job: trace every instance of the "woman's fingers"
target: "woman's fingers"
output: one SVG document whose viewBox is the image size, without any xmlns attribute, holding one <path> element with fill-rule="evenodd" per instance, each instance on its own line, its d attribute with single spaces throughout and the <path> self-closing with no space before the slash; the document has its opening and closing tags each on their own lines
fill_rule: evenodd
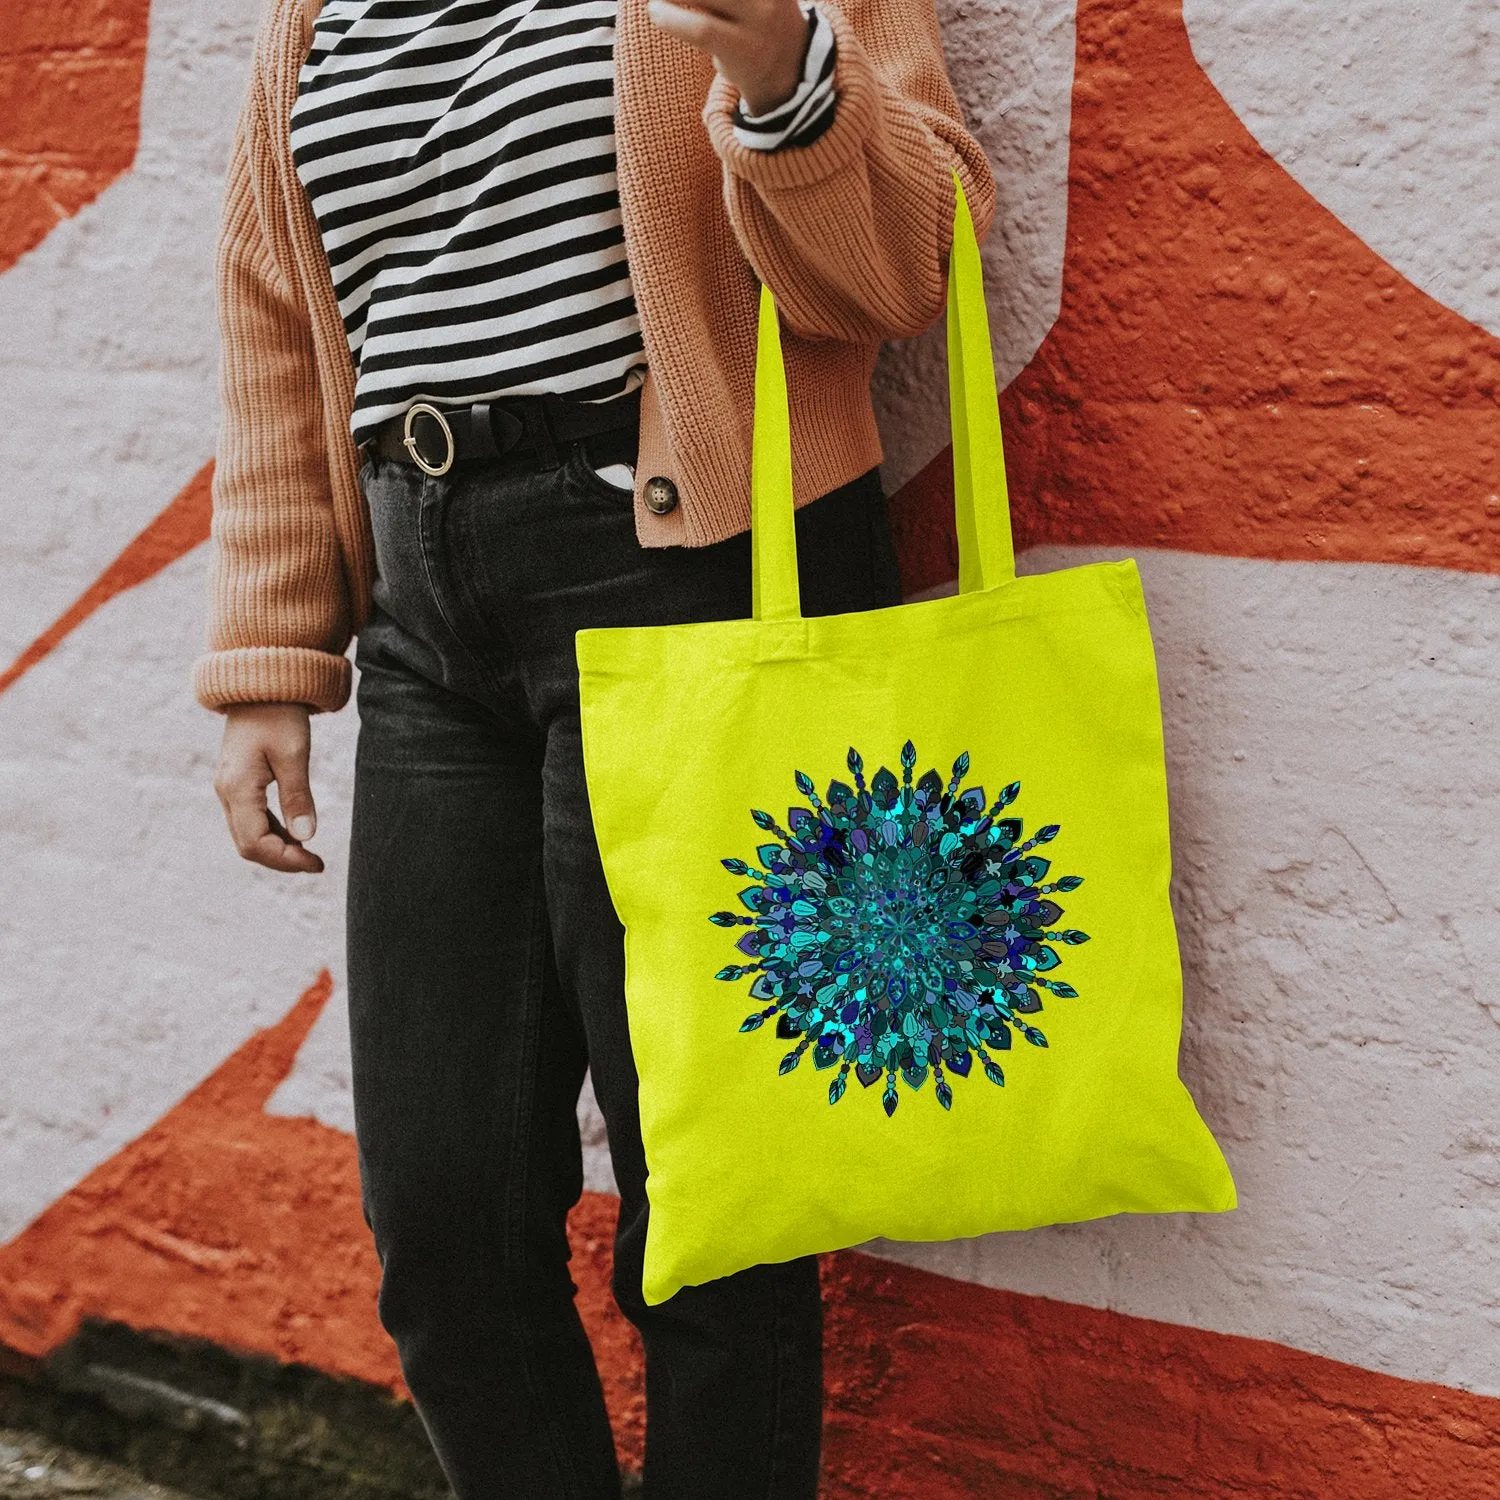
<svg viewBox="0 0 1500 1500">
<path fill-rule="evenodd" d="M 288 873 L 321 871 L 324 863 L 312 851 L 301 848 L 288 834 L 271 812 L 267 803 L 264 784 L 256 785 L 257 778 L 242 776 L 220 791 L 233 842 L 242 858 L 270 869 Z"/>
<path fill-rule="evenodd" d="M 283 824 L 267 809 L 266 815 L 271 838 L 277 842 L 274 854 L 277 863 L 271 867 L 288 872 L 320 873 L 324 868 L 323 860 L 314 851 L 301 847 L 301 840 L 291 835 Z"/>
<path fill-rule="evenodd" d="M 734 39 L 734 27 L 731 21 L 716 12 L 676 4 L 671 0 L 650 0 L 648 12 L 653 22 L 663 30 L 705 51 L 716 52 L 727 42 L 732 43 Z"/>
<path fill-rule="evenodd" d="M 259 777 L 247 767 L 216 784 L 234 845 L 242 858 L 275 870 L 290 872 L 319 869 L 322 865 L 311 852 L 302 849 L 290 839 L 270 811 L 265 792 L 270 776 Z"/>
<path fill-rule="evenodd" d="M 768 15 L 783 0 L 679 0 L 651 0 L 648 9 L 654 14 L 658 6 L 669 9 L 682 9 L 715 17 L 721 20 L 754 29 L 764 26 Z"/>
<path fill-rule="evenodd" d="M 267 748 L 271 771 L 276 781 L 281 818 L 293 839 L 300 843 L 309 840 L 316 832 L 316 813 L 309 780 L 309 746 L 305 743 L 288 745 L 273 744 Z"/>
<path fill-rule="evenodd" d="M 307 774 L 308 755 L 307 710 L 300 705 L 244 705 L 231 708 L 226 716 L 225 734 L 214 784 L 236 848 L 243 858 L 281 872 L 320 872 L 324 867 L 321 858 L 303 847 L 270 810 L 266 793 L 273 780 L 277 782 L 284 814 L 302 830 L 300 819 L 316 819 Z"/>
</svg>

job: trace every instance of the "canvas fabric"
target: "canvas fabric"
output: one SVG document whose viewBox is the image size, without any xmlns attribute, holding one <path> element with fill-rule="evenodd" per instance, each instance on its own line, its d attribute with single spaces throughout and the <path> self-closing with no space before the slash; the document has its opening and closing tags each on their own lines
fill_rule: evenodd
<svg viewBox="0 0 1500 1500">
<path fill-rule="evenodd" d="M 700 624 L 578 632 L 585 766 L 592 814 L 612 898 L 625 929 L 627 1006 L 638 1072 L 650 1215 L 642 1283 L 648 1304 L 745 1267 L 887 1238 L 923 1242 L 1129 1213 L 1230 1210 L 1236 1197 L 1228 1166 L 1177 1072 L 1183 986 L 1171 906 L 1167 792 L 1155 660 L 1139 573 L 1129 559 L 1017 578 L 978 247 L 960 186 L 948 289 L 949 374 L 960 573 L 957 595 L 860 613 L 804 619 L 799 611 L 785 379 L 774 298 L 762 289 L 752 471 L 753 618 Z"/>
</svg>

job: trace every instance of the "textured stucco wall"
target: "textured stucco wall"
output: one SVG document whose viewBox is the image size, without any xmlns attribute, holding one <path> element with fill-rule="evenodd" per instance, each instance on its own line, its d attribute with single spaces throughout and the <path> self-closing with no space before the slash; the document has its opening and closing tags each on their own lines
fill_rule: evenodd
<svg viewBox="0 0 1500 1500">
<path fill-rule="evenodd" d="M 1185 14 L 1196 57 L 1246 126 L 1281 166 L 1397 271 L 1449 307 L 1493 333 L 1500 334 L 1500 239 L 1495 232 L 1494 166 L 1500 110 L 1500 10 L 1489 0 L 1444 0 L 1435 6 L 1412 0 L 1368 0 L 1338 5 L 1293 0 L 1186 0 Z"/>
<path fill-rule="evenodd" d="M 1500 1173 L 1500 981 L 1500 929 L 1494 896 L 1500 876 L 1500 765 L 1479 747 L 1500 743 L 1500 579 L 1381 567 L 1140 554 L 1159 652 L 1173 799 L 1175 891 L 1187 972 L 1184 1074 L 1226 1150 L 1240 1190 L 1240 1210 L 1217 1218 L 1124 1219 L 895 1253 L 905 1260 L 989 1284 L 1272 1340 L 1396 1374 L 1500 1394 Z M 1042 548 L 1027 555 L 1028 570 L 1049 569 L 1120 552 Z"/>
<path fill-rule="evenodd" d="M 1456 6 L 1436 17 L 1388 0 L 1301 6 L 1192 0 L 1187 4 L 1081 5 L 1067 249 L 1057 323 L 1006 401 L 1020 535 L 1081 546 L 1034 548 L 1023 563 L 1032 571 L 1130 551 L 1140 555 L 1158 644 L 1172 782 L 1179 915 L 1187 964 L 1185 1075 L 1230 1154 L 1243 1207 L 1223 1220 L 1115 1221 L 951 1246 L 891 1248 L 901 1259 L 978 1281 L 1279 1341 L 1394 1373 L 1500 1393 L 1500 1260 L 1495 1249 L 1500 1180 L 1500 912 L 1493 895 L 1500 844 L 1494 745 L 1500 684 L 1494 573 L 1500 560 L 1500 437 L 1493 293 L 1500 282 L 1493 183 L 1484 177 L 1500 143 L 1494 7 Z M 928 516 L 944 504 L 943 473 L 914 482 Z M 935 452 L 944 439 L 941 411 L 905 444 Z M 917 580 L 946 576 L 941 556 Z"/>
<path fill-rule="evenodd" d="M 1224 1219 L 1124 1220 L 946 1246 L 874 1248 L 959 1282 L 893 1269 L 839 1272 L 836 1450 L 842 1494 L 976 1494 L 977 1472 L 1040 1485 L 1028 1448 L 1066 1454 L 1067 1494 L 1488 1495 L 1500 1487 L 1500 1418 L 1468 1392 L 1500 1396 L 1500 772 L 1500 583 L 1500 251 L 1494 234 L 1500 52 L 1494 3 L 1248 0 L 943 0 L 953 78 L 1001 181 L 1002 212 L 984 253 L 1026 569 L 1135 552 L 1146 578 L 1163 679 L 1187 996 L 1183 1071 L 1232 1160 L 1244 1206 Z M 366 1303 L 372 1262 L 355 1207 L 342 992 L 342 885 L 355 710 L 317 719 L 313 762 L 326 876 L 293 882 L 235 858 L 209 785 L 219 723 L 189 700 L 185 672 L 201 641 L 215 391 L 209 264 L 219 185 L 259 0 L 154 0 L 52 0 L 0 40 L 0 493 L 0 1012 L 0 1342 L 41 1353 L 85 1311 L 176 1326 L 390 1383 L 394 1367 Z M 941 337 L 889 348 L 875 383 L 912 588 L 950 578 Z M 603 1202 L 582 1212 L 586 1291 L 629 1450 L 640 1425 L 634 1346 L 603 1308 Z M 1035 1422 L 963 1397 L 964 1371 L 1041 1328 Z M 1199 1445 L 1148 1462 L 1121 1426 L 1095 1418 L 1081 1375 L 1103 1339 L 1118 1364 L 1111 1400 L 1154 1431 L 1190 1407 Z M 958 1369 L 902 1326 L 973 1323 Z M 611 1187 L 601 1128 L 585 1102 L 590 1187 Z M 1154 1359 L 1218 1374 L 1157 1384 Z M 1102 1310 L 1071 1323 L 1036 1295 Z M 1334 1412 L 1352 1412 L 1347 1484 Z"/>
<path fill-rule="evenodd" d="M 0 954 L 7 1036 L 0 1124 L 0 1236 L 8 1236 L 156 1119 L 253 1031 L 274 1018 L 341 949 L 340 864 L 354 729 L 352 713 L 321 723 L 314 755 L 330 870 L 322 882 L 282 880 L 234 860 L 210 785 L 219 727 L 183 691 L 183 668 L 201 648 L 207 551 L 202 545 L 89 617 L 0 697 L 0 774 L 5 848 Z M 100 6 L 99 25 L 138 26 L 146 76 L 134 80 L 141 135 L 133 166 L 0 277 L 0 403 L 13 419 L 0 424 L 5 529 L 0 551 L 0 661 L 9 662 L 85 591 L 212 456 L 217 417 L 216 344 L 210 263 L 220 187 L 258 9 L 256 0 L 201 6 L 185 0 L 155 0 L 146 47 L 145 6 Z M 132 97 L 128 76 L 111 108 L 119 117 Z M 53 18 L 72 18 L 74 6 L 55 4 Z"/>
</svg>

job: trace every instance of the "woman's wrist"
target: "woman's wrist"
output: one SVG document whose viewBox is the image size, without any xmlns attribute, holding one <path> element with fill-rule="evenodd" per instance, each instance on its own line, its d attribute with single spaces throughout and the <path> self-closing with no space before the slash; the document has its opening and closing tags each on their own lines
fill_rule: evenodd
<svg viewBox="0 0 1500 1500">
<path fill-rule="evenodd" d="M 764 153 L 811 145 L 831 126 L 836 110 L 835 70 L 837 48 L 833 30 L 825 14 L 810 0 L 801 0 L 807 27 L 807 39 L 799 81 L 790 95 L 781 103 L 764 112 L 752 111 L 742 96 L 733 108 L 733 132 L 739 145 Z"/>
<path fill-rule="evenodd" d="M 803 87 L 806 58 L 817 18 L 805 12 L 799 4 L 798 9 L 803 16 L 796 46 L 787 53 L 780 68 L 751 89 L 740 87 L 740 94 L 745 115 L 758 117 L 771 113 L 789 103 Z"/>
</svg>

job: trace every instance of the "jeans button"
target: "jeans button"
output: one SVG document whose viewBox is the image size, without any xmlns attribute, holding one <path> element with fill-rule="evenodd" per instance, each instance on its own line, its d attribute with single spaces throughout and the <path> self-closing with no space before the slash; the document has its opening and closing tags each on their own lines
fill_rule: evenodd
<svg viewBox="0 0 1500 1500">
<path fill-rule="evenodd" d="M 669 478 L 654 476 L 648 480 L 644 490 L 644 503 L 650 512 L 659 516 L 668 514 L 676 508 L 679 499 L 676 486 Z"/>
</svg>

